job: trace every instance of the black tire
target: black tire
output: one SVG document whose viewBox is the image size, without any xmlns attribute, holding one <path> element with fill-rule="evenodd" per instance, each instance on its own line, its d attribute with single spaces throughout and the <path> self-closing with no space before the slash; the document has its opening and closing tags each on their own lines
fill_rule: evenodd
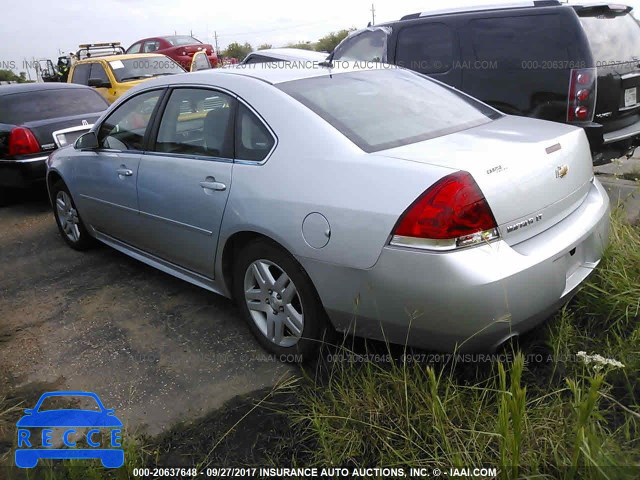
<svg viewBox="0 0 640 480">
<path fill-rule="evenodd" d="M 238 254 L 234 260 L 233 271 L 233 295 L 244 318 L 255 337 L 264 349 L 273 354 L 280 360 L 286 362 L 300 362 L 314 360 L 322 343 L 332 331 L 331 327 L 317 293 L 309 277 L 299 263 L 287 252 L 270 241 L 262 239 L 257 239 L 246 245 Z M 260 328 L 250 312 L 245 295 L 245 276 L 250 266 L 255 262 L 260 260 L 265 260 L 272 263 L 276 272 L 280 270 L 286 274 L 293 283 L 297 292 L 297 298 L 290 304 L 301 306 L 303 315 L 303 326 L 302 333 L 296 343 L 290 346 L 279 345 L 267 337 Z M 287 309 L 280 318 L 290 319 Z M 290 327 L 284 326 L 285 332 Z M 270 305 L 264 308 L 275 308 Z"/>
<path fill-rule="evenodd" d="M 64 241 L 72 248 L 79 251 L 87 250 L 95 245 L 95 240 L 88 232 L 76 208 L 75 203 L 67 187 L 62 180 L 58 180 L 51 186 L 51 200 L 55 219 L 60 233 Z M 67 196 L 72 208 L 75 210 L 78 220 L 77 227 L 79 235 L 76 241 L 68 235 L 64 230 L 57 205 L 58 194 L 63 191 Z"/>
</svg>

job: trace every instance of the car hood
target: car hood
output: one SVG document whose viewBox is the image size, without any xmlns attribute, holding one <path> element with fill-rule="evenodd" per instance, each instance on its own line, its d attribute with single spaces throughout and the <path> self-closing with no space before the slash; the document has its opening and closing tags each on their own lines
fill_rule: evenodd
<svg viewBox="0 0 640 480">
<path fill-rule="evenodd" d="M 123 427 L 122 423 L 116 416 L 106 414 L 101 412 L 73 409 L 61 409 L 57 410 L 46 411 L 24 416 L 17 423 L 17 427 Z"/>
</svg>

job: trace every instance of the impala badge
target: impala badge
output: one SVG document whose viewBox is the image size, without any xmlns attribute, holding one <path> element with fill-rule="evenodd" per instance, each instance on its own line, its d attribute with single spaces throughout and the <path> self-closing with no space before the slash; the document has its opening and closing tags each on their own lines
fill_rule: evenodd
<svg viewBox="0 0 640 480">
<path fill-rule="evenodd" d="M 568 174 L 569 170 L 569 169 L 568 165 L 563 165 L 561 166 L 557 166 L 555 172 L 556 178 L 563 178 Z"/>
</svg>

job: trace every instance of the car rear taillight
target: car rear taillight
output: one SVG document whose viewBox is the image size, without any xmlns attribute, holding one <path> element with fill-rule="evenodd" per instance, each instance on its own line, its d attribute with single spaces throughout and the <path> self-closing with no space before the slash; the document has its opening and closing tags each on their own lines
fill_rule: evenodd
<svg viewBox="0 0 640 480">
<path fill-rule="evenodd" d="M 597 77 L 595 68 L 586 68 L 582 69 L 571 69 L 568 99 L 567 122 L 591 122 L 593 119 L 595 108 Z"/>
<path fill-rule="evenodd" d="M 429 188 L 405 211 L 396 225 L 391 241 L 391 245 L 434 250 L 448 250 L 480 244 L 500 238 L 494 216 L 483 194 L 474 179 L 468 172 L 461 171 L 444 177 Z"/>
<path fill-rule="evenodd" d="M 19 155 L 25 155 L 40 152 L 41 150 L 39 143 L 32 132 L 28 128 L 22 127 L 17 127 L 12 129 L 9 135 L 8 146 L 8 152 L 10 156 Z"/>
</svg>

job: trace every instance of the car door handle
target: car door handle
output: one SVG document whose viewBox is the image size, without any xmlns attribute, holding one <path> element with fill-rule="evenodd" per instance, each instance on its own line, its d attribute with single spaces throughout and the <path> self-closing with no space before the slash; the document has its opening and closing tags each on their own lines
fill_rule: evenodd
<svg viewBox="0 0 640 480">
<path fill-rule="evenodd" d="M 200 182 L 200 186 L 204 189 L 208 190 L 223 191 L 227 188 L 225 184 L 220 182 L 215 181 L 215 179 L 211 177 L 208 177 L 207 180 Z"/>
<path fill-rule="evenodd" d="M 133 175 L 133 171 L 123 166 L 121 168 L 117 169 L 117 174 L 120 176 L 131 176 Z"/>
</svg>

